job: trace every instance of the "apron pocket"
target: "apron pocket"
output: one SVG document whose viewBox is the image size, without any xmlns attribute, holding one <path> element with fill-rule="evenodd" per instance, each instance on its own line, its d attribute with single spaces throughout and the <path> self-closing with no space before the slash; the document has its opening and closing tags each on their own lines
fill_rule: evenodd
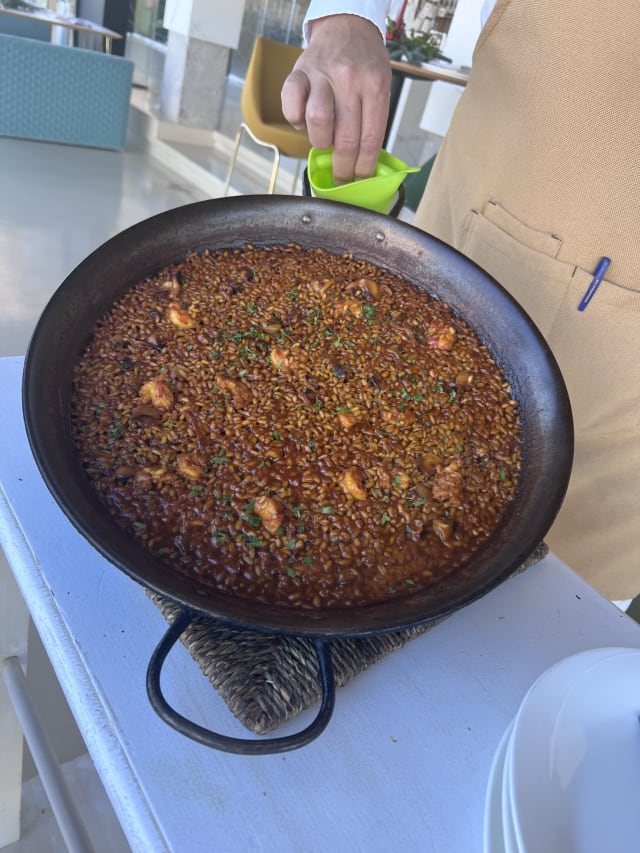
<svg viewBox="0 0 640 853">
<path fill-rule="evenodd" d="M 514 297 L 532 318 L 545 336 L 553 324 L 557 311 L 557 303 L 563 296 L 570 284 L 575 269 L 574 265 L 556 260 L 555 256 L 563 242 L 553 235 L 529 228 L 510 214 L 496 202 L 488 202 L 483 211 L 472 210 L 467 214 L 464 240 L 461 251 L 502 284 Z"/>
<path fill-rule="evenodd" d="M 622 436 L 640 427 L 640 292 L 624 289 L 605 279 L 584 312 L 578 312 L 577 307 L 592 278 L 592 272 L 555 258 L 563 242 L 555 235 L 535 230 L 515 218 L 498 203 L 491 201 L 486 204 L 483 211 L 471 210 L 467 216 L 462 252 L 503 285 L 523 307 L 546 338 L 559 364 L 570 394 L 577 433 L 601 434 Z"/>
</svg>

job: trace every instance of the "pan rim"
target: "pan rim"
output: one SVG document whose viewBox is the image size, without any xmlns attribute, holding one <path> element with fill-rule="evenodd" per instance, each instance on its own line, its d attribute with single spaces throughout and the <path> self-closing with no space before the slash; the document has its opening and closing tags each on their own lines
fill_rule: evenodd
<svg viewBox="0 0 640 853">
<path fill-rule="evenodd" d="M 525 312 L 496 281 L 450 247 L 410 225 L 361 209 L 331 201 L 283 196 L 244 196 L 198 202 L 158 214 L 117 234 L 85 258 L 60 285 L 41 314 L 28 347 L 23 374 L 23 411 L 30 447 L 47 487 L 72 524 L 106 559 L 141 585 L 199 614 L 260 631 L 312 636 L 352 636 L 401 630 L 437 619 L 483 596 L 513 573 L 544 538 L 563 500 L 569 480 L 573 450 L 573 429 L 569 400 L 557 363 L 541 335 Z M 50 433 L 64 412 L 64 388 L 47 389 L 43 374 L 51 376 L 51 337 L 58 341 L 73 326 L 74 312 L 96 310 L 106 295 L 89 289 L 94 282 L 103 287 L 127 259 L 140 255 L 135 244 L 157 246 L 167 230 L 181 229 L 186 235 L 205 234 L 208 224 L 223 239 L 225 235 L 240 235 L 228 246 L 251 242 L 282 243 L 282 237 L 269 240 L 240 238 L 274 221 L 296 222 L 303 240 L 312 245 L 318 232 L 325 235 L 340 222 L 348 222 L 350 227 L 342 230 L 359 246 L 361 258 L 390 250 L 392 259 L 414 257 L 414 269 L 435 264 L 440 275 L 467 273 L 477 286 L 484 288 L 479 303 L 487 316 L 491 307 L 518 319 L 517 334 L 510 339 L 536 347 L 541 375 L 538 381 L 548 383 L 542 403 L 555 409 L 556 435 L 544 435 L 545 445 L 537 450 L 552 457 L 538 460 L 535 467 L 547 477 L 546 505 L 540 508 L 534 525 L 520 543 L 507 543 L 500 551 L 500 566 L 494 566 L 495 558 L 491 553 L 481 562 L 477 583 L 470 582 L 449 599 L 418 594 L 357 608 L 298 609 L 267 605 L 221 594 L 197 584 L 186 584 L 184 576 L 165 567 L 162 573 L 153 570 L 135 548 L 124 549 L 140 559 L 144 572 L 124 557 L 120 544 L 114 549 L 114 521 L 104 512 L 111 524 L 95 526 L 90 515 L 79 511 L 78 502 L 84 491 L 61 483 L 60 461 L 68 447 L 68 426 L 52 438 Z M 139 279 L 141 275 L 128 273 L 119 285 L 125 289 Z M 57 354 L 55 363 L 58 368 L 73 356 L 68 343 L 64 356 Z M 548 478 L 550 465 L 556 465 L 556 480 Z M 548 411 L 537 413 L 546 422 L 550 420 Z M 63 324 L 52 336 L 51 324 Z M 161 260 L 157 270 L 171 261 Z M 134 541 L 123 531 L 129 545 Z M 289 242 L 302 242 L 294 236 Z"/>
</svg>

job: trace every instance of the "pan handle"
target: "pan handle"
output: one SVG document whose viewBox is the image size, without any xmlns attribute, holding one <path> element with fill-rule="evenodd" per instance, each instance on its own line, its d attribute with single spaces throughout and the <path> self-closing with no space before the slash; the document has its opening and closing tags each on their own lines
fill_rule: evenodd
<svg viewBox="0 0 640 853">
<path fill-rule="evenodd" d="M 205 746 L 231 753 L 247 755 L 269 755 L 293 750 L 308 744 L 321 734 L 326 727 L 332 715 L 335 702 L 334 674 L 331 658 L 331 642 L 315 637 L 314 644 L 319 666 L 319 674 L 322 691 L 322 701 L 318 714 L 308 727 L 292 735 L 266 739 L 245 739 L 228 736 L 211 731 L 182 716 L 167 703 L 160 686 L 160 677 L 163 664 L 169 652 L 195 617 L 189 610 L 182 610 L 171 625 L 152 654 L 147 671 L 146 681 L 147 693 L 152 706 L 161 719 L 180 733 Z"/>
</svg>

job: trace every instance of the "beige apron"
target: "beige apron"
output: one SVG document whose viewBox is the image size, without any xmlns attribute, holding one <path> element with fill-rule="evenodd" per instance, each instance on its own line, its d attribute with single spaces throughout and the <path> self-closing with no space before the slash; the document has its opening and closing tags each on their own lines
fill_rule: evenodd
<svg viewBox="0 0 640 853">
<path fill-rule="evenodd" d="M 576 427 L 576 456 L 567 498 L 547 539 L 552 550 L 609 598 L 624 599 L 640 595 L 640 4 L 635 0 L 618 1 L 611 9 L 594 0 L 563 4 L 549 0 L 498 0 L 475 46 L 472 76 L 455 112 L 415 218 L 415 224 L 459 249 L 503 284 L 527 310 L 550 344 L 568 385 Z M 612 259 L 605 279 L 585 312 L 576 309 L 602 255 Z"/>
</svg>

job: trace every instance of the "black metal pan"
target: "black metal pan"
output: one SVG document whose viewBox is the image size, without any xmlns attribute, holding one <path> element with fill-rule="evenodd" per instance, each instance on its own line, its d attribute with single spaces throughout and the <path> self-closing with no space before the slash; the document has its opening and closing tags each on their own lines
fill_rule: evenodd
<svg viewBox="0 0 640 853">
<path fill-rule="evenodd" d="M 37 464 L 54 498 L 77 529 L 112 563 L 142 585 L 175 601 L 184 611 L 157 649 L 149 669 L 148 688 L 152 704 L 166 721 L 203 743 L 228 751 L 254 753 L 294 749 L 315 737 L 327 724 L 333 705 L 330 639 L 396 630 L 428 622 L 455 610 L 482 596 L 509 576 L 544 538 L 563 501 L 573 459 L 573 425 L 567 392 L 555 359 L 530 318 L 497 282 L 450 247 L 403 222 L 348 205 L 306 198 L 278 196 L 246 196 L 194 203 L 145 220 L 112 238 L 86 258 L 62 283 L 46 307 L 34 331 L 24 365 L 23 408 L 28 438 Z M 523 433 L 523 456 L 520 486 L 506 518 L 471 561 L 439 585 L 409 597 L 357 608 L 304 611 L 221 594 L 168 568 L 116 524 L 93 492 L 75 453 L 70 424 L 71 373 L 97 319 L 132 285 L 191 252 L 232 246 L 288 242 L 338 253 L 348 252 L 398 273 L 446 302 L 472 326 L 500 364 L 518 399 Z M 313 724 L 298 736 L 265 740 L 234 739 L 203 730 L 169 710 L 159 689 L 160 671 L 165 656 L 195 614 L 213 616 L 253 630 L 315 637 L 324 691 L 323 707 Z"/>
</svg>

